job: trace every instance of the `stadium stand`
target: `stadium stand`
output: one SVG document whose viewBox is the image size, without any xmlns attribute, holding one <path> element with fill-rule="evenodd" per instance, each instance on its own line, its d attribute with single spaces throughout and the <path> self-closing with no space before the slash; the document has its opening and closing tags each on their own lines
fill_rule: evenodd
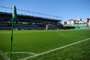
<svg viewBox="0 0 90 60">
<path fill-rule="evenodd" d="M 46 25 L 49 27 L 47 29 L 49 30 L 53 30 L 60 29 L 60 27 L 58 29 L 58 26 L 63 26 L 60 22 L 62 20 L 52 19 L 46 18 L 33 16 L 25 15 L 17 14 L 17 18 L 15 22 L 14 20 L 14 29 L 17 30 L 42 30 L 46 29 Z M 0 30 L 10 30 L 11 29 L 11 25 L 12 15 L 11 13 L 4 12 L 0 12 Z"/>
</svg>

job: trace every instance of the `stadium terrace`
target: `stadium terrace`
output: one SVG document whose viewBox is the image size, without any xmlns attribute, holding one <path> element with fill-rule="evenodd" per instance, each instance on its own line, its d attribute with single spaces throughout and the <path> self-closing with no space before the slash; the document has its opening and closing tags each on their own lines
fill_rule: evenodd
<svg viewBox="0 0 90 60">
<path fill-rule="evenodd" d="M 17 18 L 15 22 L 14 20 L 14 29 L 17 30 L 53 30 L 60 29 L 62 26 L 61 22 L 60 24 L 61 20 L 53 19 L 40 17 L 25 15 L 17 14 Z M 11 25 L 12 15 L 11 13 L 4 12 L 0 12 L 0 30 L 10 30 L 11 29 Z"/>
</svg>

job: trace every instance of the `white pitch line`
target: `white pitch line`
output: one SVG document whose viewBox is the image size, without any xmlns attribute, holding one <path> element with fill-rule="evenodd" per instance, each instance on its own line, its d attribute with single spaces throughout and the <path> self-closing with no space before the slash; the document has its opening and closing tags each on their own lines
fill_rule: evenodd
<svg viewBox="0 0 90 60">
<path fill-rule="evenodd" d="M 7 55 L 5 55 L 0 49 L 0 54 L 3 59 L 6 60 L 10 60 Z"/>
<path fill-rule="evenodd" d="M 27 52 L 12 52 L 12 54 L 29 54 L 32 55 L 30 54 L 35 55 L 35 53 Z M 9 52 L 4 53 L 7 55 L 8 53 Z"/>
<path fill-rule="evenodd" d="M 19 60 L 27 60 L 28 59 L 37 57 L 42 55 L 56 51 L 61 49 L 66 48 L 73 45 L 86 41 L 90 39 L 90 38 L 88 38 L 86 39 L 72 43 L 67 45 L 62 46 L 58 48 L 57 48 L 47 51 L 37 54 L 35 54 L 35 55 L 24 58 L 18 59 Z"/>
</svg>

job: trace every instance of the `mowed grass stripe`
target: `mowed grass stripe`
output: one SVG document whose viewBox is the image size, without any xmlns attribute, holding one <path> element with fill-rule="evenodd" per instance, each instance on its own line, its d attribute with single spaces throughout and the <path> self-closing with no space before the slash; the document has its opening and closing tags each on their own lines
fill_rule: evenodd
<svg viewBox="0 0 90 60">
<path fill-rule="evenodd" d="M 81 43 L 74 45 L 68 47 L 60 50 L 54 51 L 50 53 L 45 54 L 34 58 L 28 59 L 29 60 L 90 60 L 90 40 L 86 41 L 85 41 Z"/>
<path fill-rule="evenodd" d="M 86 41 L 90 40 L 90 38 L 89 38 L 79 41 L 66 45 L 62 46 L 58 48 L 53 49 L 48 51 L 37 54 L 33 56 L 25 57 L 27 58 L 17 59 L 20 60 L 27 60 L 28 59 L 37 57 L 43 55 L 56 51 L 61 49 L 66 48 L 73 45 Z"/>
<path fill-rule="evenodd" d="M 48 51 L 52 49 L 57 48 L 61 46 L 69 44 L 83 39 L 88 38 L 90 37 L 90 30 L 60 30 L 62 31 L 57 30 L 53 31 L 55 30 L 40 31 L 35 31 L 25 30 L 22 30 L 18 31 L 14 31 L 14 36 L 13 49 L 14 47 L 13 52 L 15 51 L 19 51 L 23 52 L 23 51 L 27 52 L 31 52 L 40 53 L 46 51 Z M 4 52 L 8 52 L 9 51 L 10 41 L 10 33 L 12 32 L 8 31 L 0 31 L 0 49 Z"/>
<path fill-rule="evenodd" d="M 89 34 L 88 32 L 90 31 L 86 31 L 80 30 L 76 31 L 70 30 L 71 31 L 67 30 L 63 31 L 56 31 L 58 30 L 54 31 L 50 30 L 52 31 L 30 31 L 26 30 L 24 31 L 14 31 L 14 51 L 26 51 L 27 49 L 28 53 L 30 50 L 30 52 L 34 52 L 38 53 L 48 50 L 58 47 L 63 46 L 63 45 L 71 43 L 76 41 L 81 40 L 85 38 L 88 38 L 87 32 Z M 1 33 L 3 34 L 0 36 L 1 37 L 1 41 L 2 43 L 1 44 L 3 45 L 1 46 L 4 52 L 5 49 L 6 53 L 9 49 L 7 48 L 9 48 L 10 38 L 10 31 L 4 31 L 6 32 L 2 31 Z"/>
<path fill-rule="evenodd" d="M 36 31 L 38 32 L 31 32 L 25 33 L 25 32 L 21 34 L 20 32 L 20 34 L 18 33 L 15 34 L 15 38 L 14 42 L 18 43 L 20 49 L 20 46 L 22 50 L 23 49 L 24 51 L 24 48 L 26 52 L 26 49 L 30 51 L 30 52 L 34 52 L 39 53 L 45 51 L 50 50 L 54 48 L 62 46 L 66 44 L 74 42 L 82 39 L 87 38 L 84 34 L 82 35 L 83 34 L 78 32 L 77 36 L 75 33 L 76 32 L 71 31 L 71 34 L 69 34 L 69 31 L 64 31 L 67 33 L 65 33 L 62 31 L 57 32 L 62 35 L 59 35 L 55 32 L 57 31 L 49 31 L 51 32 L 47 31 L 49 32 L 45 31 L 40 32 Z M 74 33 L 75 35 L 72 37 L 71 37 Z M 18 37 L 21 35 L 23 37 Z M 21 42 L 22 41 L 24 42 Z M 22 45 L 24 46 L 21 46 Z"/>
</svg>

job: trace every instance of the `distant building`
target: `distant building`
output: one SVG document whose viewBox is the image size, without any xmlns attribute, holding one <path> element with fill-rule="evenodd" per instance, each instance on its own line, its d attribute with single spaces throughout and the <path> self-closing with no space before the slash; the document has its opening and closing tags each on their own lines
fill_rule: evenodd
<svg viewBox="0 0 90 60">
<path fill-rule="evenodd" d="M 69 20 L 64 22 L 65 25 L 74 25 L 75 24 L 75 20 L 71 19 Z"/>
<path fill-rule="evenodd" d="M 87 18 L 87 25 L 90 26 L 90 18 Z"/>
<path fill-rule="evenodd" d="M 64 25 L 77 25 L 86 24 L 86 22 L 81 19 L 79 20 L 70 19 L 70 20 L 64 22 Z"/>
<path fill-rule="evenodd" d="M 83 29 L 90 28 L 90 18 L 87 18 L 87 20 L 83 20 L 81 19 L 77 20 L 71 19 L 67 21 L 64 22 L 64 26 L 68 26 L 75 27 L 75 29 Z"/>
</svg>

